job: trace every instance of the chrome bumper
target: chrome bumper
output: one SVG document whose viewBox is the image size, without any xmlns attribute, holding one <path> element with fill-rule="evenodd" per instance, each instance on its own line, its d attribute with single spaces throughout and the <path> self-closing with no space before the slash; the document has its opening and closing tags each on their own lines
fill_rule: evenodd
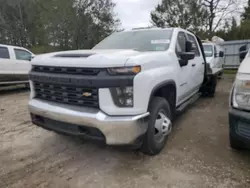
<svg viewBox="0 0 250 188">
<path fill-rule="evenodd" d="M 29 107 L 30 113 L 47 118 L 58 121 L 73 124 L 80 126 L 84 126 L 96 128 L 102 132 L 105 137 L 106 144 L 111 145 L 121 145 L 132 144 L 140 136 L 146 133 L 147 129 L 147 117 L 149 116 L 149 112 L 144 114 L 135 116 L 109 116 L 97 109 L 95 109 L 65 105 L 51 102 L 47 102 L 40 100 L 32 99 L 29 103 Z"/>
</svg>

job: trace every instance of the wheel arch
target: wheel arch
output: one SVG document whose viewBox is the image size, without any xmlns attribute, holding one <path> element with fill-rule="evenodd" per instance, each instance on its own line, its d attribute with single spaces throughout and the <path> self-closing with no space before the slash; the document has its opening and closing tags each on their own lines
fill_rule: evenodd
<svg viewBox="0 0 250 188">
<path fill-rule="evenodd" d="M 149 107 L 150 101 L 152 101 L 152 98 L 155 97 L 162 97 L 166 99 L 170 104 L 171 108 L 171 111 L 175 110 L 176 106 L 177 93 L 177 89 L 176 84 L 174 80 L 166 80 L 156 85 L 152 90 L 150 95 L 148 107 Z M 172 92 L 169 92 L 170 91 Z"/>
</svg>

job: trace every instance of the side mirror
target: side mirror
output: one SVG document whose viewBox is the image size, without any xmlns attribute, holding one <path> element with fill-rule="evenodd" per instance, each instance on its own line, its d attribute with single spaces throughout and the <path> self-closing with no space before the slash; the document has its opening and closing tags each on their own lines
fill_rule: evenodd
<svg viewBox="0 0 250 188">
<path fill-rule="evenodd" d="M 188 61 L 194 59 L 195 57 L 195 53 L 193 52 L 185 52 L 178 54 L 180 55 L 180 59 L 179 62 L 181 67 L 188 65 Z"/>
<path fill-rule="evenodd" d="M 219 52 L 219 57 L 224 57 L 224 52 L 222 51 Z"/>
<path fill-rule="evenodd" d="M 247 45 L 244 45 L 240 47 L 239 50 L 239 57 L 241 63 L 245 58 L 248 52 L 247 49 Z"/>
<path fill-rule="evenodd" d="M 32 55 L 30 57 L 29 55 L 28 61 L 30 61 L 36 56 Z"/>
</svg>

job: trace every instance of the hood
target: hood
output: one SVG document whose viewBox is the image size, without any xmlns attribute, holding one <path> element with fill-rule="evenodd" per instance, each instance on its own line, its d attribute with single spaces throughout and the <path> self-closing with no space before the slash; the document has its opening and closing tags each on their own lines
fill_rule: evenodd
<svg viewBox="0 0 250 188">
<path fill-rule="evenodd" d="M 246 57 L 241 64 L 238 70 L 238 73 L 243 73 L 250 74 L 250 57 Z"/>
<path fill-rule="evenodd" d="M 125 64 L 130 57 L 136 56 L 143 53 L 133 50 L 78 50 L 74 51 L 70 51 L 58 52 L 40 55 L 36 56 L 32 61 L 33 66 L 34 65 L 57 66 L 82 67 L 116 67 L 125 66 Z"/>
</svg>

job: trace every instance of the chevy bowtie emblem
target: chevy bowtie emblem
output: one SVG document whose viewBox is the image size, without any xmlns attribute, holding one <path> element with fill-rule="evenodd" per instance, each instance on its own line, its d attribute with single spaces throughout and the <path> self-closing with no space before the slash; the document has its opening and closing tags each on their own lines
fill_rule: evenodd
<svg viewBox="0 0 250 188">
<path fill-rule="evenodd" d="M 82 96 L 87 97 L 93 96 L 92 95 L 92 93 L 86 92 L 85 91 L 82 95 Z"/>
</svg>

